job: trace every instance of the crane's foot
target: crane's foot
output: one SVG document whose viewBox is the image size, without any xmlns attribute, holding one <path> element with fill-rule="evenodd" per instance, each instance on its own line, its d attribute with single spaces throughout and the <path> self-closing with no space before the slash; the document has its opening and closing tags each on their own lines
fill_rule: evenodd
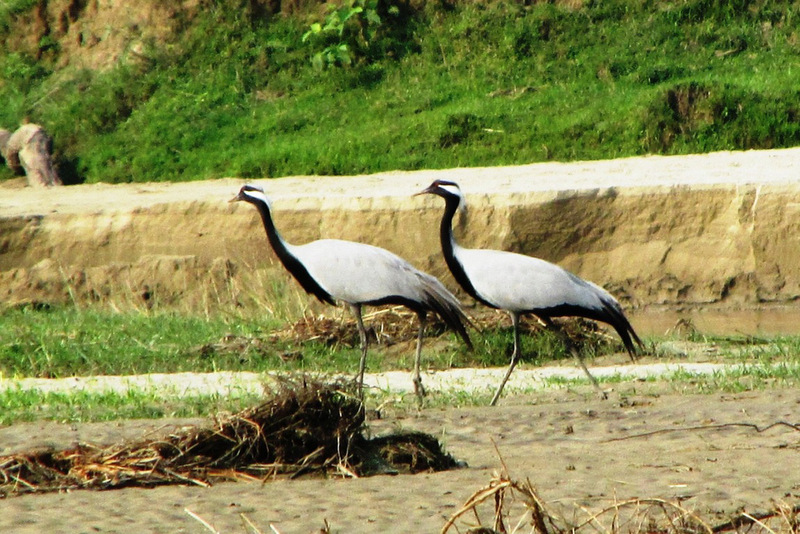
<svg viewBox="0 0 800 534">
<path fill-rule="evenodd" d="M 363 405 L 364 402 L 364 395 L 363 382 L 358 379 L 360 378 L 356 377 L 348 384 L 348 388 L 351 387 L 356 396 Z"/>
<path fill-rule="evenodd" d="M 608 400 L 609 396 L 608 394 L 609 392 L 601 387 L 601 385 L 595 380 L 593 376 L 589 375 L 593 386 L 600 400 Z"/>
<path fill-rule="evenodd" d="M 427 394 L 427 392 L 423 385 L 420 377 L 413 378 L 414 390 L 420 404 L 424 398 Z"/>
</svg>

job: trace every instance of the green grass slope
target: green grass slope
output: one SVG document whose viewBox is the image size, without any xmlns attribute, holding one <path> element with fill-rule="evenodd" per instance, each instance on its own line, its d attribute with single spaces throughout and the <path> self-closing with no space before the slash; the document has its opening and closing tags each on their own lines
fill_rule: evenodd
<svg viewBox="0 0 800 534">
<path fill-rule="evenodd" d="M 246 7 L 253 3 L 236 0 L 206 0 L 170 42 L 152 43 L 140 58 L 104 72 L 58 70 L 59 44 L 43 39 L 36 55 L 12 49 L 5 36 L 31 7 L 29 1 L 6 2 L 0 13 L 0 126 L 11 130 L 24 118 L 44 125 L 54 137 L 61 174 L 69 182 L 185 181 L 227 176 L 266 177 L 307 174 L 339 175 L 405 169 L 506 165 L 549 160 L 602 159 L 649 153 L 678 154 L 719 150 L 786 147 L 800 144 L 800 3 L 759 0 L 612 0 L 573 2 L 429 2 L 419 6 L 395 0 L 345 0 L 344 6 L 325 15 L 268 16 Z"/>
</svg>

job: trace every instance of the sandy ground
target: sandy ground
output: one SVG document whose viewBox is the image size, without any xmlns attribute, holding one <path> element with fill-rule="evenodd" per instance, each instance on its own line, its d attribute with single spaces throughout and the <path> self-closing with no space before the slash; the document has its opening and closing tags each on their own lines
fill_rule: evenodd
<svg viewBox="0 0 800 534">
<path fill-rule="evenodd" d="M 800 433 L 782 424 L 760 432 L 742 423 L 764 427 L 780 421 L 797 422 L 800 393 L 796 389 L 737 394 L 689 395 L 638 393 L 630 383 L 606 401 L 598 401 L 590 391 L 552 391 L 531 396 L 507 396 L 497 408 L 425 409 L 417 414 L 387 417 L 370 423 L 371 433 L 380 434 L 401 428 L 424 431 L 438 437 L 450 453 L 469 464 L 466 468 L 441 473 L 344 479 L 220 483 L 210 488 L 181 486 L 20 496 L 0 500 L 0 531 L 21 533 L 58 532 L 141 532 L 166 533 L 210 531 L 189 513 L 199 516 L 219 532 L 247 532 L 242 515 L 262 532 L 300 533 L 317 532 L 327 520 L 333 532 L 438 532 L 448 519 L 474 492 L 488 484 L 504 461 L 512 478 L 532 481 L 552 513 L 571 518 L 586 518 L 586 510 L 599 510 L 614 502 L 636 497 L 671 499 L 713 523 L 744 509 L 754 514 L 771 508 L 776 501 L 797 504 L 800 496 Z M 203 423 L 194 421 L 132 421 L 104 424 L 66 425 L 51 423 L 22 424 L 0 430 L 0 441 L 8 451 L 29 444 L 68 445 L 76 440 L 107 444 L 171 424 Z"/>
</svg>

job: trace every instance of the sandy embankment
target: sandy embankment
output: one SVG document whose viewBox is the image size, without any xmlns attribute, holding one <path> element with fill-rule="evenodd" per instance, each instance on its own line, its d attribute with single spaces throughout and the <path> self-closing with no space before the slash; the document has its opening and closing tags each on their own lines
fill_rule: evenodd
<svg viewBox="0 0 800 534">
<path fill-rule="evenodd" d="M 358 177 L 290 178 L 262 182 L 273 199 L 277 223 L 288 240 L 299 243 L 322 237 L 335 237 L 373 243 L 392 250 L 456 288 L 441 259 L 436 229 L 442 209 L 438 199 L 410 196 L 439 177 L 458 181 L 469 196 L 469 221 L 459 229 L 461 242 L 468 246 L 512 249 L 554 261 L 612 290 L 632 313 L 640 330 L 662 332 L 680 316 L 691 317 L 702 331 L 797 331 L 800 324 L 794 304 L 800 291 L 800 149 L 673 157 L 645 157 L 597 162 L 551 163 L 512 167 L 390 173 Z M 295 312 L 308 301 L 302 294 L 275 304 L 275 288 L 287 284 L 287 277 L 267 248 L 258 218 L 249 206 L 227 203 L 243 181 L 233 179 L 194 183 L 164 184 L 88 185 L 45 191 L 15 188 L 10 183 L 0 189 L 0 291 L 6 302 L 61 301 L 202 310 L 237 305 L 259 312 L 266 305 L 283 307 L 282 312 Z"/>
</svg>

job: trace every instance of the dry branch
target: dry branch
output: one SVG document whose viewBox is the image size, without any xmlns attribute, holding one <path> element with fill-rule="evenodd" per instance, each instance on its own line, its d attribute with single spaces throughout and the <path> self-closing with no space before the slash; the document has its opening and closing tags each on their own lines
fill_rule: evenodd
<svg viewBox="0 0 800 534">
<path fill-rule="evenodd" d="M 770 429 L 780 426 L 786 427 L 796 431 L 800 431 L 800 424 L 796 424 L 783 421 L 777 421 L 768 425 L 761 427 L 756 424 L 741 422 L 706 425 L 700 425 L 676 428 L 672 428 L 660 429 L 642 433 L 607 439 L 603 442 L 612 442 L 647 437 L 659 434 L 667 433 L 697 431 L 698 430 L 719 430 L 728 428 L 739 427 L 748 428 L 753 430 L 758 433 L 762 433 Z"/>
<path fill-rule="evenodd" d="M 789 506 L 785 504 L 779 504 L 776 509 L 768 512 L 756 514 L 742 513 L 728 521 L 721 524 L 717 525 L 712 528 L 713 533 L 736 532 L 749 529 L 754 524 L 759 524 L 763 525 L 766 521 L 773 520 L 777 521 L 784 526 L 784 531 L 794 534 L 800 531 L 800 505 L 793 506 Z"/>
</svg>

